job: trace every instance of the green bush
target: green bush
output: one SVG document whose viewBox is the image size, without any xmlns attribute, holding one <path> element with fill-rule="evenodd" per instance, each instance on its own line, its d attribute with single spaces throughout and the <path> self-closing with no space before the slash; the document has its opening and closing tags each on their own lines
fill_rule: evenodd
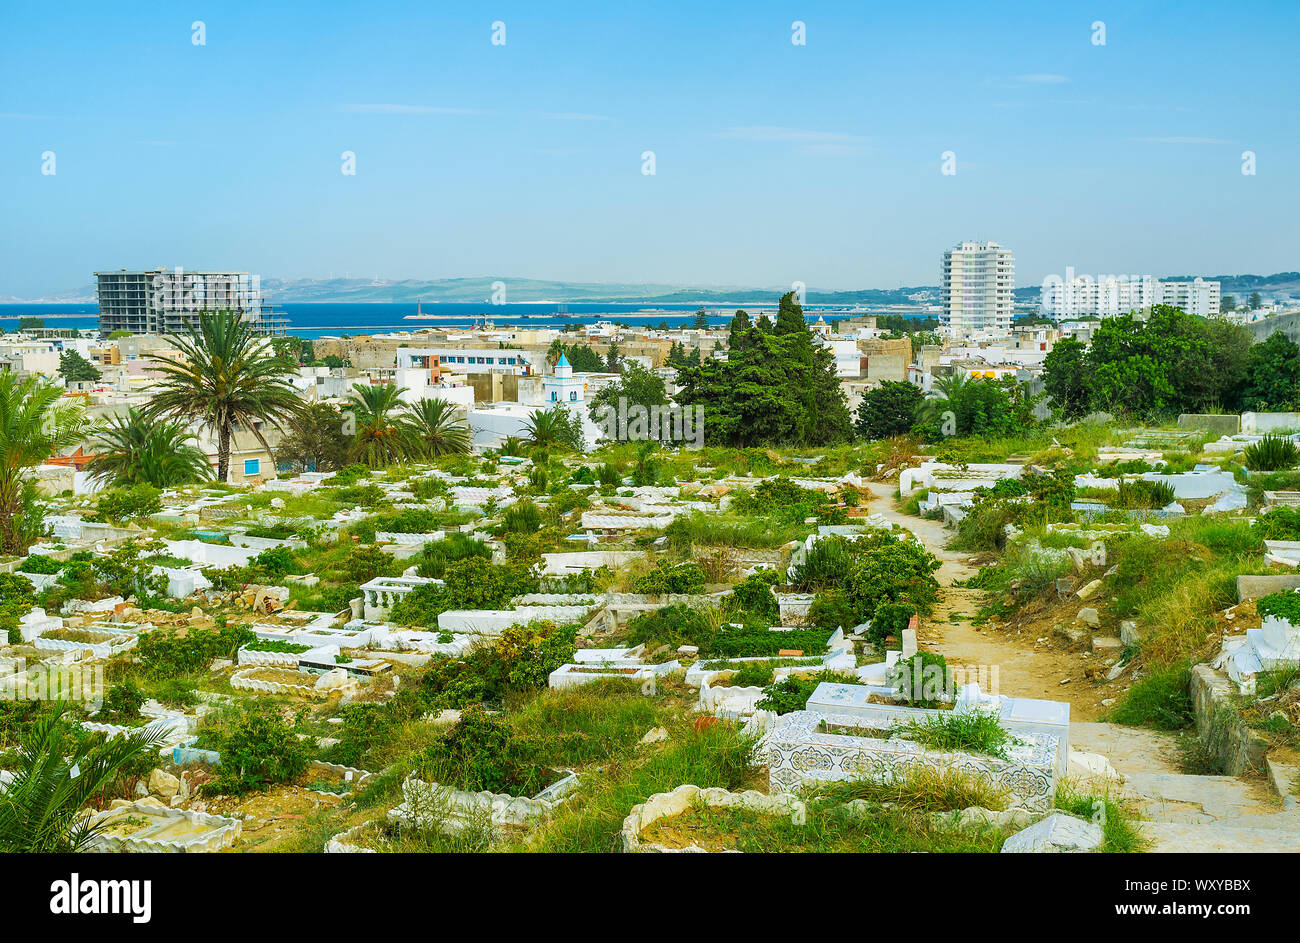
<svg viewBox="0 0 1300 943">
<path fill-rule="evenodd" d="M 963 714 L 945 712 L 944 716 L 932 716 L 919 721 L 911 721 L 903 727 L 908 737 L 932 749 L 948 752 L 954 751 L 980 753 L 1004 759 L 1008 759 L 1006 749 L 1015 740 L 1001 724 L 998 716 L 990 712 L 975 711 Z"/>
<path fill-rule="evenodd" d="M 634 581 L 634 588 L 637 592 L 651 595 L 674 594 L 695 594 L 703 592 L 705 585 L 705 573 L 698 563 L 691 562 L 669 565 L 661 561 L 650 571 Z"/>
<path fill-rule="evenodd" d="M 503 532 L 508 533 L 533 534 L 540 529 L 542 521 L 542 514 L 540 510 L 531 500 L 520 500 L 507 509 L 503 515 Z"/>
<path fill-rule="evenodd" d="M 221 755 L 221 763 L 214 767 L 215 778 L 203 787 L 206 794 L 243 795 L 293 781 L 307 769 L 315 749 L 313 738 L 300 739 L 276 711 L 253 711 L 235 720 L 228 728 L 220 729 L 207 740 Z"/>
<path fill-rule="evenodd" d="M 1175 500 L 1175 490 L 1171 484 L 1143 479 L 1122 479 L 1118 485 L 1113 506 L 1119 508 L 1143 510 L 1147 509 L 1154 510 L 1165 507 Z"/>
<path fill-rule="evenodd" d="M 1190 725 L 1194 717 L 1194 709 L 1190 689 L 1191 678 L 1189 665 L 1183 664 L 1170 667 L 1155 669 L 1132 685 L 1106 719 L 1118 724 L 1149 726 L 1165 730 L 1180 730 Z"/>
<path fill-rule="evenodd" d="M 471 557 L 479 557 L 487 560 L 491 560 L 492 550 L 484 542 L 472 538 L 460 532 L 447 533 L 445 540 L 427 542 L 416 562 L 418 574 L 423 577 L 442 579 L 449 563 Z"/>
<path fill-rule="evenodd" d="M 878 645 L 883 645 L 890 635 L 901 640 L 903 631 L 908 628 L 911 619 L 916 613 L 916 607 L 906 602 L 897 603 L 887 602 L 878 606 L 870 624 L 867 634 L 869 639 Z"/>
<path fill-rule="evenodd" d="M 244 625 L 235 625 L 211 629 L 190 628 L 182 634 L 172 629 L 157 629 L 140 635 L 135 652 L 146 672 L 157 677 L 192 674 L 204 671 L 215 658 L 235 659 L 239 647 L 255 641 L 256 635 Z"/>
<path fill-rule="evenodd" d="M 251 562 L 252 566 L 262 569 L 270 580 L 280 580 L 286 575 L 295 571 L 297 565 L 295 555 L 292 549 L 282 546 L 267 549 L 258 554 Z"/>
<path fill-rule="evenodd" d="M 19 571 L 34 574 L 50 575 L 58 573 L 63 568 L 63 563 L 46 554 L 32 554 L 21 562 L 17 568 Z"/>
<path fill-rule="evenodd" d="M 426 749 L 422 760 L 423 774 L 433 781 L 471 791 L 485 790 L 517 796 L 530 796 L 540 791 L 555 777 L 535 762 L 532 743 L 526 738 L 515 733 L 507 723 L 487 715 L 478 707 L 463 711 L 460 719 L 446 734 Z"/>
<path fill-rule="evenodd" d="M 763 689 L 764 697 L 755 704 L 758 709 L 775 711 L 779 715 L 804 710 L 811 695 L 821 683 L 848 684 L 861 684 L 860 680 L 855 674 L 834 672 L 823 672 L 805 676 L 792 675 Z"/>
<path fill-rule="evenodd" d="M 141 715 L 140 710 L 146 699 L 144 693 L 134 681 L 127 680 L 110 688 L 105 696 L 101 714 L 107 722 L 121 722 L 138 720 Z"/>
<path fill-rule="evenodd" d="M 847 632 L 860 623 L 856 612 L 852 603 L 844 592 L 836 590 L 830 590 L 817 595 L 809 609 L 809 621 L 818 628 L 833 631 L 838 628 L 844 628 Z"/>
<path fill-rule="evenodd" d="M 779 605 L 771 588 L 781 579 L 776 571 L 771 569 L 762 569 L 748 576 L 732 587 L 732 598 L 734 606 L 741 612 L 770 623 L 775 623 L 779 618 Z"/>
<path fill-rule="evenodd" d="M 102 493 L 98 499 L 96 507 L 97 515 L 107 520 L 119 521 L 146 516 L 161 511 L 160 490 L 145 483 L 129 488 L 111 489 Z"/>
<path fill-rule="evenodd" d="M 1276 471 L 1289 469 L 1300 463 L 1300 451 L 1292 440 L 1277 436 L 1266 435 L 1259 442 L 1246 447 L 1243 454 L 1244 462 L 1247 468 L 1253 471 Z"/>
<path fill-rule="evenodd" d="M 932 708 L 952 699 L 955 694 L 955 686 L 953 674 L 942 655 L 919 650 L 913 655 L 896 663 L 888 674 L 888 683 L 899 690 L 901 698 L 912 707 Z"/>
<path fill-rule="evenodd" d="M 29 612 L 35 599 L 34 588 L 30 581 L 18 574 L 10 573 L 0 573 L 0 628 L 10 644 L 18 644 L 21 640 L 19 625 L 19 620 Z"/>
<path fill-rule="evenodd" d="M 1261 617 L 1272 616 L 1282 619 L 1296 626 L 1300 626 L 1300 593 L 1292 592 L 1278 592 L 1262 596 L 1257 602 L 1257 612 Z"/>
</svg>

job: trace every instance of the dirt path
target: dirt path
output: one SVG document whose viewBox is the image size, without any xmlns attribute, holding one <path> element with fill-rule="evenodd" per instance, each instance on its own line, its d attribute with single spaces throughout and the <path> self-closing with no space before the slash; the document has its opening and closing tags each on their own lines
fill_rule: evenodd
<svg viewBox="0 0 1300 943">
<path fill-rule="evenodd" d="M 1104 709 L 1101 700 L 1109 694 L 1085 678 L 1079 657 L 1047 648 L 1048 639 L 1038 639 L 1017 632 L 973 625 L 971 621 L 979 608 L 982 592 L 953 586 L 954 582 L 967 580 L 978 569 L 967 562 L 969 555 L 947 550 L 945 545 L 953 534 L 939 522 L 905 515 L 895 509 L 894 483 L 870 483 L 873 498 L 869 510 L 913 532 L 942 564 L 936 576 L 945 591 L 933 615 L 922 622 L 917 640 L 923 648 L 943 655 L 950 663 L 985 671 L 990 679 L 997 678 L 997 694 L 1070 702 L 1072 721 L 1095 721 Z"/>
</svg>

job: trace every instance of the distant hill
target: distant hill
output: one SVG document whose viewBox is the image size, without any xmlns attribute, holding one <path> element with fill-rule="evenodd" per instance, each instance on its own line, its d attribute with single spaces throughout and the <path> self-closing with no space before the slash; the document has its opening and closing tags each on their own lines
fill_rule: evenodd
<svg viewBox="0 0 1300 943">
<path fill-rule="evenodd" d="M 786 288 L 731 286 L 696 287 L 651 283 L 585 283 L 489 276 L 483 277 L 430 280 L 308 279 L 263 279 L 263 287 L 271 303 L 302 303 L 377 302 L 476 303 L 490 301 L 496 281 L 505 283 L 507 302 L 540 302 L 652 304 L 723 303 L 774 304 Z M 913 301 L 910 296 L 926 292 L 937 293 L 937 287 L 840 291 L 807 290 L 806 301 L 817 304 L 905 304 Z"/>
<path fill-rule="evenodd" d="M 296 303 L 440 303 L 480 303 L 492 299 L 494 282 L 505 282 L 508 302 L 612 303 L 649 305 L 702 303 L 773 304 L 788 287 L 716 286 L 703 287 L 656 283 L 594 283 L 488 276 L 431 280 L 319 279 L 264 278 L 261 284 L 271 304 Z M 879 305 L 938 303 L 940 294 L 939 286 L 914 286 L 894 289 L 865 289 L 838 291 L 810 288 L 804 293 L 808 304 Z M 1266 296 L 1300 295 L 1300 272 L 1286 272 L 1269 275 L 1222 275 L 1205 277 L 1221 282 L 1221 292 L 1242 298 L 1255 290 Z M 81 286 L 34 300 L 0 296 L 0 303 L 78 303 L 95 301 L 95 284 L 89 280 Z M 1040 285 L 1018 286 L 1013 295 L 1020 304 L 1038 303 Z M 1192 280 L 1192 275 L 1160 276 L 1167 281 Z"/>
</svg>

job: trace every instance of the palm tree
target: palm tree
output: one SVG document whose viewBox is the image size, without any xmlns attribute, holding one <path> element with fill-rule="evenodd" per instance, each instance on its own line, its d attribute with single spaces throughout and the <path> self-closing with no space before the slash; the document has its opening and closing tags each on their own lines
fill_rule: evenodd
<svg viewBox="0 0 1300 943">
<path fill-rule="evenodd" d="M 34 724 L 18 749 L 20 767 L 0 798 L 0 852 L 66 853 L 81 850 L 102 826 L 92 824 L 83 807 L 116 780 L 123 768 L 156 749 L 164 731 L 160 729 L 100 740 L 76 735 L 70 722 L 63 718 L 67 708 L 62 702 Z"/>
<path fill-rule="evenodd" d="M 945 413 L 952 409 L 951 400 L 955 400 L 969 382 L 967 374 L 956 368 L 952 374 L 936 379 L 932 388 L 932 394 L 936 394 L 927 399 L 924 405 L 922 413 L 924 418 L 928 421 L 938 421 L 942 419 Z"/>
<path fill-rule="evenodd" d="M 355 437 L 351 450 L 351 458 L 374 468 L 384 467 L 410 455 L 417 450 L 412 424 L 400 414 L 404 408 L 400 397 L 407 389 L 390 384 L 369 385 L 355 384 L 348 399 L 355 421 Z"/>
<path fill-rule="evenodd" d="M 178 424 L 166 422 L 150 423 L 139 410 L 130 409 L 127 414 L 112 417 L 93 431 L 92 446 L 98 454 L 87 464 L 86 470 L 99 480 L 125 486 L 145 484 L 163 488 L 203 481 L 211 476 L 211 467 L 207 456 L 190 441 L 195 438 Z"/>
<path fill-rule="evenodd" d="M 416 439 L 415 446 L 421 456 L 433 458 L 450 454 L 466 454 L 470 448 L 470 431 L 468 425 L 455 417 L 453 405 L 441 398 L 421 399 L 412 409 L 407 420 L 411 427 L 412 436 Z"/>
<path fill-rule="evenodd" d="M 79 442 L 85 426 L 84 413 L 79 406 L 58 403 L 64 392 L 35 375 L 20 379 L 14 372 L 0 371 L 0 553 L 8 554 L 23 553 L 38 534 L 23 526 L 24 512 L 30 500 L 30 487 L 24 479 L 25 470 L 42 463 L 58 452 Z"/>
<path fill-rule="evenodd" d="M 179 359 L 163 358 L 156 369 L 163 375 L 144 411 L 149 420 L 164 416 L 180 420 L 195 420 L 215 431 L 218 447 L 217 479 L 224 483 L 228 478 L 232 438 L 236 425 L 250 430 L 265 450 L 271 451 L 258 423 L 268 423 L 279 428 L 302 412 L 303 404 L 288 378 L 295 372 L 294 365 L 276 354 L 266 338 L 255 333 L 251 322 L 244 321 L 238 311 L 200 312 L 197 325 L 190 323 L 188 336 L 165 335 L 180 355 Z"/>
<path fill-rule="evenodd" d="M 531 446 L 551 447 L 556 445 L 576 451 L 581 451 L 583 446 L 580 420 L 571 414 L 563 406 L 553 406 L 549 409 L 535 411 L 528 419 L 522 431 L 526 442 Z"/>
<path fill-rule="evenodd" d="M 554 411 L 548 410 L 543 411 L 539 410 L 533 413 L 528 419 L 523 429 L 524 439 L 528 445 L 535 446 L 549 447 L 563 441 L 565 430 L 561 428 L 559 417 Z"/>
</svg>

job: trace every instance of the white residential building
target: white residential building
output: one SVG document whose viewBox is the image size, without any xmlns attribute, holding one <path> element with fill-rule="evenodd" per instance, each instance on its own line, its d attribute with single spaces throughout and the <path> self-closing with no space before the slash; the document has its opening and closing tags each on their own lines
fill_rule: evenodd
<svg viewBox="0 0 1300 943">
<path fill-rule="evenodd" d="M 1014 259 L 1011 251 L 993 242 L 963 242 L 944 253 L 941 274 L 942 307 L 941 322 L 948 327 L 954 337 L 967 337 L 983 333 L 998 333 L 1010 330 L 1013 311 Z"/>
<path fill-rule="evenodd" d="M 1190 314 L 1201 316 L 1217 315 L 1220 311 L 1220 282 L 1197 278 L 1191 281 L 1161 281 L 1153 277 L 1119 276 L 1075 276 L 1072 268 L 1067 268 L 1065 278 L 1053 275 L 1044 280 L 1040 305 L 1045 314 L 1060 319 L 1085 316 L 1112 317 L 1160 304 L 1177 307 Z"/>
<path fill-rule="evenodd" d="M 443 371 L 462 374 L 499 372 L 521 375 L 539 375 L 545 372 L 546 352 L 542 350 L 527 350 L 490 346 L 476 347 L 447 345 L 439 347 L 400 347 L 396 352 L 396 365 L 399 370 L 410 369 L 426 369 L 435 361 Z"/>
</svg>

